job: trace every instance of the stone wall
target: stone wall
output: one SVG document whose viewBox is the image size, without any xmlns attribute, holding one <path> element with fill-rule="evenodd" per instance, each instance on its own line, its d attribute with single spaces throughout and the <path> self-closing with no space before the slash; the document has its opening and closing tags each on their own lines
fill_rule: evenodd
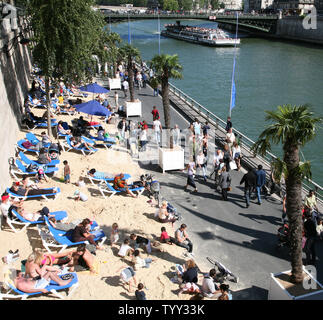
<svg viewBox="0 0 323 320">
<path fill-rule="evenodd" d="M 5 188 L 9 185 L 10 181 L 8 158 L 15 155 L 15 145 L 20 127 L 21 118 L 23 110 L 23 102 L 30 86 L 29 78 L 31 67 L 31 60 L 28 47 L 18 43 L 17 47 L 13 47 L 7 56 L 3 49 L 0 52 L 0 153 L 1 157 L 0 174 L 0 193 L 4 192 Z M 20 30 L 6 34 L 3 33 L 0 42 L 0 48 L 9 43 L 9 49 L 13 41 L 14 37 L 19 34 Z"/>
<path fill-rule="evenodd" d="M 323 44 L 323 17 L 317 17 L 317 29 L 308 29 L 308 30 L 303 27 L 303 19 L 299 17 L 286 17 L 277 21 L 276 37 L 283 38 L 293 40 L 298 40 L 302 41 L 315 43 L 319 44 Z"/>
</svg>

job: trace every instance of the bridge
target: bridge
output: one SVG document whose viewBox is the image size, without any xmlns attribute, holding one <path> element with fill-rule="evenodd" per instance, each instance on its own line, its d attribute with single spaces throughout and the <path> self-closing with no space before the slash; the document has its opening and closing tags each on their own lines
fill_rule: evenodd
<svg viewBox="0 0 323 320">
<path fill-rule="evenodd" d="M 211 16 L 204 14 L 160 14 L 134 13 L 130 11 L 127 13 L 119 13 L 109 12 L 102 10 L 103 13 L 107 22 L 114 22 L 123 21 L 128 19 L 132 20 L 147 19 L 157 19 L 159 15 L 159 19 L 171 19 L 175 20 L 188 19 L 193 19 L 213 21 L 219 23 L 221 27 L 230 29 L 235 30 L 236 22 L 236 15 L 221 15 Z M 276 24 L 278 19 L 278 15 L 262 15 L 240 14 L 238 20 L 239 30 L 250 33 L 275 33 L 276 29 Z"/>
</svg>

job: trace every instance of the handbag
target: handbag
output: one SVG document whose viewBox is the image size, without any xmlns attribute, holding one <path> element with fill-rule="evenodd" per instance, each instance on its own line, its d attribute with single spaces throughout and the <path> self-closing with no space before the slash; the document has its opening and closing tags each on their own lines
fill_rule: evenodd
<svg viewBox="0 0 323 320">
<path fill-rule="evenodd" d="M 235 161 L 230 161 L 229 166 L 230 164 L 230 169 L 232 170 L 236 170 L 237 169 L 237 165 L 236 165 Z"/>
</svg>

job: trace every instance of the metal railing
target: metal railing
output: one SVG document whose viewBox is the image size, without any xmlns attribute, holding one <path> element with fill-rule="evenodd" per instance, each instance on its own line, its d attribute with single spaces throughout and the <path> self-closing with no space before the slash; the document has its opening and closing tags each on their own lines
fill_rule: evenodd
<svg viewBox="0 0 323 320">
<path fill-rule="evenodd" d="M 226 122 L 210 111 L 203 106 L 195 100 L 186 94 L 174 85 L 170 83 L 170 91 L 186 103 L 201 116 L 205 118 L 217 128 L 225 132 Z M 309 179 L 310 180 L 304 180 L 303 185 L 303 191 L 306 195 L 311 189 L 315 190 L 318 202 L 320 202 L 321 206 L 323 205 L 323 188 L 319 185 L 313 181 Z M 248 137 L 243 134 L 239 131 L 233 128 L 233 131 L 238 138 L 242 147 L 249 150 L 251 149 L 255 142 Z M 270 152 L 268 152 L 262 157 L 256 154 L 255 157 L 264 162 L 267 166 L 271 167 L 271 162 L 275 159 L 277 159 L 277 156 Z"/>
</svg>

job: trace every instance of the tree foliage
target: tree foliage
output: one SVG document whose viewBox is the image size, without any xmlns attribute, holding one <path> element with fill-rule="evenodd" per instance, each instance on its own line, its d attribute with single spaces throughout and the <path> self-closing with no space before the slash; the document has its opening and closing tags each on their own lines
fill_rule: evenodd
<svg viewBox="0 0 323 320">
<path fill-rule="evenodd" d="M 265 120 L 273 122 L 260 135 L 253 147 L 254 152 L 264 155 L 271 150 L 271 144 L 283 144 L 284 160 L 277 159 L 273 164 L 276 174 L 276 178 L 280 178 L 281 174 L 284 173 L 286 184 L 286 207 L 290 228 L 291 258 L 292 272 L 291 281 L 298 283 L 303 281 L 302 260 L 302 224 L 301 213 L 302 191 L 302 179 L 311 177 L 310 163 L 307 161 L 301 162 L 299 156 L 300 148 L 310 141 L 315 137 L 317 124 L 322 122 L 322 119 L 314 116 L 310 110 L 308 105 L 295 106 L 289 105 L 278 106 L 277 111 L 266 111 L 267 115 Z"/>
</svg>

